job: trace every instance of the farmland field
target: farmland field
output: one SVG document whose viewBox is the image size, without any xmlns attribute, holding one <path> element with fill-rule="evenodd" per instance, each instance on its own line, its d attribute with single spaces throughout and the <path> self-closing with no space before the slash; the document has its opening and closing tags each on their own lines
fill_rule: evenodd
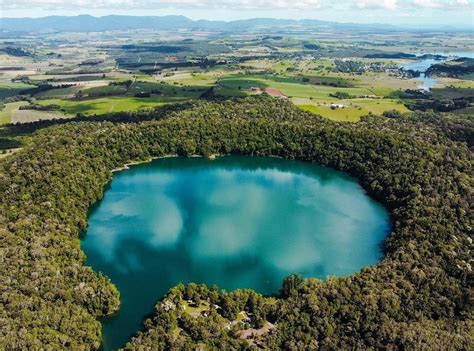
<svg viewBox="0 0 474 351">
<path fill-rule="evenodd" d="M 45 35 L 42 46 L 37 48 L 33 56 L 26 55 L 19 57 L 0 54 L 0 102 L 11 103 L 21 95 L 20 99 L 47 111 L 17 114 L 16 122 L 63 115 L 73 117 L 79 114 L 92 115 L 156 107 L 180 101 L 203 99 L 242 98 L 246 96 L 267 93 L 277 98 L 286 98 L 299 107 L 333 120 L 353 122 L 368 114 L 379 115 L 391 109 L 404 113 L 418 109 L 425 110 L 444 108 L 468 111 L 474 102 L 474 97 L 468 90 L 474 88 L 474 81 L 470 72 L 454 77 L 441 76 L 432 78 L 435 82 L 430 93 L 423 95 L 417 93 L 421 84 L 417 77 L 421 72 L 409 72 L 402 67 L 409 65 L 419 66 L 423 61 L 414 56 L 429 52 L 449 52 L 449 45 L 461 47 L 464 53 L 474 49 L 474 41 L 470 38 L 445 34 L 443 38 L 419 37 L 411 33 L 403 33 L 401 41 L 386 33 L 368 34 L 367 40 L 358 40 L 348 32 L 337 33 L 296 31 L 291 34 L 269 36 L 252 33 L 233 34 L 210 31 L 200 32 L 185 31 L 180 33 L 162 32 L 159 40 L 153 31 L 126 31 L 118 33 L 119 41 L 110 33 L 67 33 Z M 35 46 L 33 39 L 24 38 L 17 43 L 26 51 Z M 1 122 L 8 123 L 11 119 L 11 106 L 3 110 Z M 68 40 L 81 42 L 81 46 L 68 44 Z M 466 90 L 454 91 L 453 87 Z"/>
<path fill-rule="evenodd" d="M 0 125 L 2 124 L 6 124 L 11 123 L 12 115 L 12 114 L 16 109 L 17 111 L 20 106 L 24 106 L 28 104 L 27 102 L 21 101 L 19 102 L 9 103 L 5 105 L 5 107 L 1 110 L 0 111 Z"/>
<path fill-rule="evenodd" d="M 10 83 L 0 82 L 0 100 L 3 99 L 14 96 L 27 89 L 34 88 L 34 86 L 32 85 L 20 83 Z"/>
<path fill-rule="evenodd" d="M 319 105 L 305 104 L 305 100 L 298 100 L 294 102 L 302 109 L 322 116 L 329 119 L 342 122 L 355 122 L 359 121 L 361 117 L 371 114 L 378 115 L 382 114 L 385 110 L 396 110 L 403 113 L 409 111 L 404 105 L 394 100 L 385 100 L 370 100 L 342 101 L 341 104 L 347 104 L 346 107 L 340 108 L 333 108 L 329 105 Z"/>
<path fill-rule="evenodd" d="M 44 120 L 52 120 L 66 117 L 61 112 L 57 111 L 47 111 L 25 110 L 13 110 L 11 114 L 11 123 L 15 124 L 18 123 L 29 123 Z"/>
<path fill-rule="evenodd" d="M 149 107 L 157 107 L 175 101 L 179 101 L 179 97 L 175 100 L 170 99 L 167 101 L 163 101 L 163 99 L 145 98 L 141 99 L 128 97 L 127 98 L 115 97 L 109 98 L 101 98 L 81 101 L 61 100 L 57 99 L 39 100 L 39 104 L 44 105 L 56 104 L 69 115 L 75 115 L 79 113 L 84 114 L 102 114 L 132 110 Z"/>
</svg>

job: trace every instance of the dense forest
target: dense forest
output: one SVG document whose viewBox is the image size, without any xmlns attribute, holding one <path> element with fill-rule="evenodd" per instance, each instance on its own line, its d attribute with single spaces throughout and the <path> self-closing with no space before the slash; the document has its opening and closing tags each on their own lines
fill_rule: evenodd
<svg viewBox="0 0 474 351">
<path fill-rule="evenodd" d="M 199 101 L 158 109 L 72 121 L 38 123 L 23 128 L 37 129 L 23 149 L 0 163 L 0 236 L 0 349 L 99 349 L 101 344 L 100 318 L 119 310 L 119 293 L 109 279 L 84 265 L 84 254 L 80 248 L 80 236 L 87 226 L 88 208 L 103 196 L 105 186 L 112 178 L 112 170 L 128 162 L 173 154 L 184 156 L 222 154 L 269 155 L 302 160 L 332 167 L 355 175 L 369 194 L 383 203 L 392 212 L 393 229 L 384 246 L 385 258 L 377 265 L 346 278 L 304 279 L 296 274 L 284 280 L 279 297 L 265 297 L 249 290 L 229 292 L 194 284 L 176 286 L 164 298 L 157 296 L 157 306 L 141 331 L 126 345 L 125 349 L 253 349 L 258 348 L 300 350 L 309 349 L 397 349 L 468 350 L 473 348 L 473 280 L 472 265 L 473 192 L 472 145 L 474 120 L 430 113 L 420 113 L 388 118 L 372 116 L 354 124 L 335 123 L 301 111 L 288 102 L 261 96 L 232 101 Z M 183 303 L 208 306 L 207 312 L 193 318 L 178 307 Z M 244 330 L 266 330 L 257 337 L 244 337 Z M 235 323 L 243 312 L 246 316 L 243 323 Z"/>
<path fill-rule="evenodd" d="M 436 64 L 432 65 L 425 73 L 429 76 L 433 76 L 458 77 L 474 73 L 474 59 L 470 58 L 461 57 L 444 63 Z"/>
</svg>

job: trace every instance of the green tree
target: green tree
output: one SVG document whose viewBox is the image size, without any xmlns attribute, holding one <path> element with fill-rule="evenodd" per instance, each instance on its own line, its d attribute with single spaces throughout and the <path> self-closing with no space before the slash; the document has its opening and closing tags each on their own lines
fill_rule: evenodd
<svg viewBox="0 0 474 351">
<path fill-rule="evenodd" d="M 280 290 L 280 294 L 283 298 L 287 298 L 288 297 L 294 292 L 296 292 L 304 285 L 305 281 L 304 277 L 300 274 L 293 274 L 283 279 L 282 287 Z"/>
</svg>

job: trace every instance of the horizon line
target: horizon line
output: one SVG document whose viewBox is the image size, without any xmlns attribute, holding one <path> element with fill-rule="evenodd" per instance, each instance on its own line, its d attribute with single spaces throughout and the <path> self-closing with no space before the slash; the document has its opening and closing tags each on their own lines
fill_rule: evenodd
<svg viewBox="0 0 474 351">
<path fill-rule="evenodd" d="M 294 18 L 274 17 L 249 17 L 238 19 L 225 19 L 221 20 L 204 18 L 194 19 L 188 16 L 180 14 L 154 15 L 136 15 L 118 14 L 112 13 L 104 15 L 95 15 L 88 13 L 82 13 L 75 15 L 48 15 L 35 17 L 27 16 L 17 16 L 19 17 L 3 16 L 0 13 L 0 20 L 5 19 L 28 19 L 32 20 L 41 19 L 52 17 L 64 17 L 68 18 L 81 17 L 92 17 L 97 19 L 114 16 L 119 17 L 147 17 L 149 18 L 182 17 L 194 22 L 204 21 L 229 23 L 250 20 L 275 20 L 299 22 L 306 21 L 316 21 L 334 24 L 349 24 L 365 26 L 378 25 L 386 25 L 393 28 L 410 29 L 415 29 L 416 27 L 411 24 L 392 24 L 384 22 L 355 22 L 351 21 L 347 22 L 321 19 L 317 18 L 302 18 L 298 19 Z M 451 24 L 447 24 L 440 27 L 438 23 L 426 23 L 418 26 L 418 28 L 427 29 L 435 29 L 434 27 L 442 28 L 465 29 L 473 30 L 474 26 L 470 26 L 467 24 L 461 24 L 457 26 Z"/>
</svg>

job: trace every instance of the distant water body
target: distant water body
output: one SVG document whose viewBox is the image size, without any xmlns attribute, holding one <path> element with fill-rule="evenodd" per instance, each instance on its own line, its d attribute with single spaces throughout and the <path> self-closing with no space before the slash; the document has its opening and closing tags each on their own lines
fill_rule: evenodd
<svg viewBox="0 0 474 351">
<path fill-rule="evenodd" d="M 81 245 L 87 256 L 87 264 L 109 276 L 121 293 L 121 309 L 119 314 L 103 323 L 104 350 L 120 348 L 140 327 L 145 315 L 152 312 L 154 304 L 172 287 L 181 282 L 216 284 L 225 289 L 250 288 L 264 294 L 277 293 L 285 276 L 298 272 L 307 277 L 325 278 L 329 275 L 346 276 L 358 271 L 365 266 L 374 264 L 383 257 L 380 247 L 390 229 L 389 216 L 384 207 L 366 195 L 355 179 L 337 171 L 308 163 L 272 158 L 229 156 L 211 161 L 203 158 L 167 158 L 136 166 L 115 175 L 102 200 L 91 210 L 88 230 Z"/>
<path fill-rule="evenodd" d="M 427 77 L 425 74 L 426 71 L 431 65 L 445 62 L 447 60 L 421 59 L 402 65 L 403 68 L 407 70 L 416 70 L 422 72 L 420 77 L 414 78 L 420 82 L 419 88 L 423 90 L 428 91 L 437 84 L 437 79 L 431 77 Z M 429 54 L 446 56 L 449 60 L 460 57 L 474 58 L 474 52 L 435 52 Z M 416 54 L 419 56 L 422 54 Z"/>
</svg>

